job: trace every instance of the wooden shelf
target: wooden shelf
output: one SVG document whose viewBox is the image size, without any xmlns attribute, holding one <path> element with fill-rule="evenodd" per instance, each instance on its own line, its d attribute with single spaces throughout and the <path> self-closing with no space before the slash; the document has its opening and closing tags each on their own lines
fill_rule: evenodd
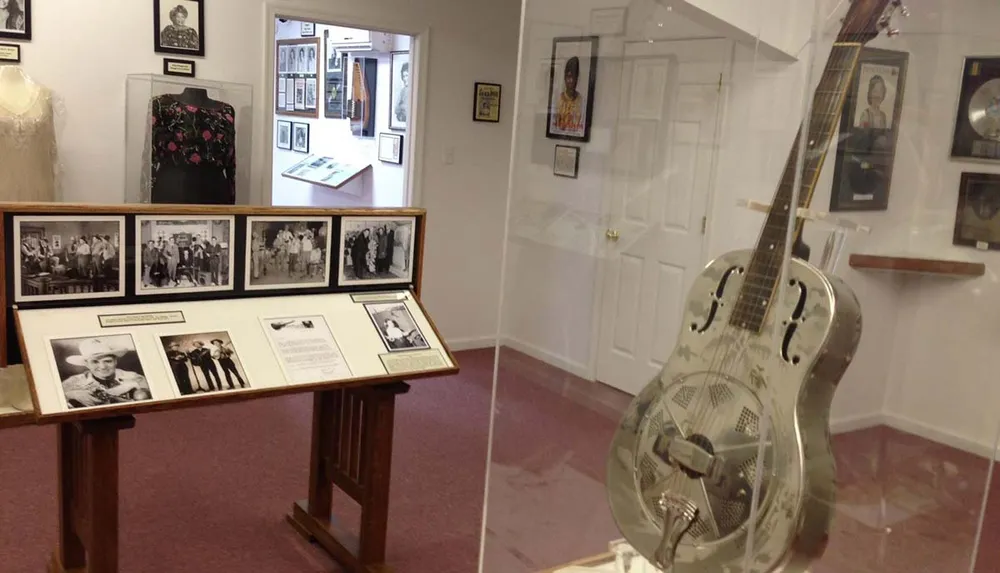
<svg viewBox="0 0 1000 573">
<path fill-rule="evenodd" d="M 849 265 L 854 269 L 916 273 L 934 275 L 960 277 L 979 277 L 985 274 L 985 263 L 938 259 L 911 257 L 857 254 L 851 254 L 849 260 Z"/>
</svg>

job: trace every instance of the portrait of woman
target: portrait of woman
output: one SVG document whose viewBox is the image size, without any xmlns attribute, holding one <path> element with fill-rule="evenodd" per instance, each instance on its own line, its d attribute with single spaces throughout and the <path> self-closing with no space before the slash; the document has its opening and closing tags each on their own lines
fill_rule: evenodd
<svg viewBox="0 0 1000 573">
<path fill-rule="evenodd" d="M 580 37 L 578 38 L 555 38 L 553 45 L 553 50 L 549 73 L 549 91 L 548 116 L 546 136 L 550 138 L 585 142 L 589 141 L 591 124 L 593 113 L 593 95 L 596 85 L 598 37 Z"/>
<path fill-rule="evenodd" d="M 887 90 L 885 80 L 879 75 L 873 75 L 869 80 L 866 99 L 867 99 L 867 107 L 864 108 L 855 127 L 877 129 L 886 129 L 888 126 L 888 121 L 886 113 L 880 108 L 885 99 Z"/>
<path fill-rule="evenodd" d="M 0 38 L 9 38 L 23 40 L 30 40 L 30 0 L 0 0 Z"/>
<path fill-rule="evenodd" d="M 579 58 L 575 56 L 566 61 L 563 74 L 563 88 L 560 94 L 556 110 L 555 125 L 556 129 L 568 132 L 576 132 L 580 130 L 583 124 L 582 103 L 582 97 L 577 88 L 580 72 Z"/>
<path fill-rule="evenodd" d="M 155 52 L 204 56 L 204 24 L 202 0 L 154 0 L 156 4 L 154 14 L 156 21 L 157 38 L 155 44 Z"/>
</svg>

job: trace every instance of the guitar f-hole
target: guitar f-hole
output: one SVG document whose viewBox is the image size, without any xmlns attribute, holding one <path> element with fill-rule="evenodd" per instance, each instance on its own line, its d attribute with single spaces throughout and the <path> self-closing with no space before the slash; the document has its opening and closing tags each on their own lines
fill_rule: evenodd
<svg viewBox="0 0 1000 573">
<path fill-rule="evenodd" d="M 797 366 L 801 359 L 798 355 L 790 355 L 790 345 L 796 331 L 803 318 L 807 295 L 807 288 L 803 282 L 793 279 L 789 281 L 789 287 L 798 288 L 798 298 L 789 320 L 784 322 L 785 330 L 781 350 L 781 356 L 787 362 Z"/>
<path fill-rule="evenodd" d="M 726 270 L 723 275 L 714 291 L 710 293 L 711 301 L 711 305 L 707 316 L 704 323 L 700 325 L 696 322 L 690 323 L 690 331 L 698 333 L 703 333 L 714 323 L 719 310 L 724 305 L 723 300 L 729 280 L 734 273 L 742 274 L 745 271 L 743 267 L 734 266 Z"/>
</svg>

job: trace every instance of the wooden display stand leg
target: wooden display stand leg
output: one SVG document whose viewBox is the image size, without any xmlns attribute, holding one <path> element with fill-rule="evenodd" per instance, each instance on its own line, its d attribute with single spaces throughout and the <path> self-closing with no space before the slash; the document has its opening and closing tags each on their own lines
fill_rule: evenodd
<svg viewBox="0 0 1000 573">
<path fill-rule="evenodd" d="M 367 387 L 316 392 L 314 396 L 309 498 L 295 503 L 287 519 L 302 535 L 319 544 L 339 563 L 352 573 L 388 572 L 385 562 L 395 397 L 410 390 L 407 384 L 398 382 Z M 359 535 L 355 536 L 337 523 L 332 514 L 332 493 L 335 485 L 361 506 Z"/>
<path fill-rule="evenodd" d="M 49 569 L 50 573 L 116 573 L 118 569 L 118 448 L 119 430 L 134 428 L 135 421 L 132 415 L 99 420 L 58 424 L 59 516 L 60 540 Z"/>
</svg>

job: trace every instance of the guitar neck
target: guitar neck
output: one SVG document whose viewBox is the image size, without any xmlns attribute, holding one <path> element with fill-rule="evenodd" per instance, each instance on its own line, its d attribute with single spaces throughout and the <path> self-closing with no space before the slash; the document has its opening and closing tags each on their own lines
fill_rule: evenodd
<svg viewBox="0 0 1000 573">
<path fill-rule="evenodd" d="M 803 127 L 801 125 L 787 162 L 745 277 L 743 286 L 730 320 L 731 325 L 755 332 L 760 332 L 768 312 L 782 267 L 796 175 L 799 165 L 799 153 Z M 835 43 L 814 95 L 803 160 L 797 207 L 803 208 L 809 205 L 822 167 L 842 112 L 846 96 L 862 47 L 861 43 Z M 801 221 L 797 221 L 796 233 L 801 231 Z"/>
</svg>

